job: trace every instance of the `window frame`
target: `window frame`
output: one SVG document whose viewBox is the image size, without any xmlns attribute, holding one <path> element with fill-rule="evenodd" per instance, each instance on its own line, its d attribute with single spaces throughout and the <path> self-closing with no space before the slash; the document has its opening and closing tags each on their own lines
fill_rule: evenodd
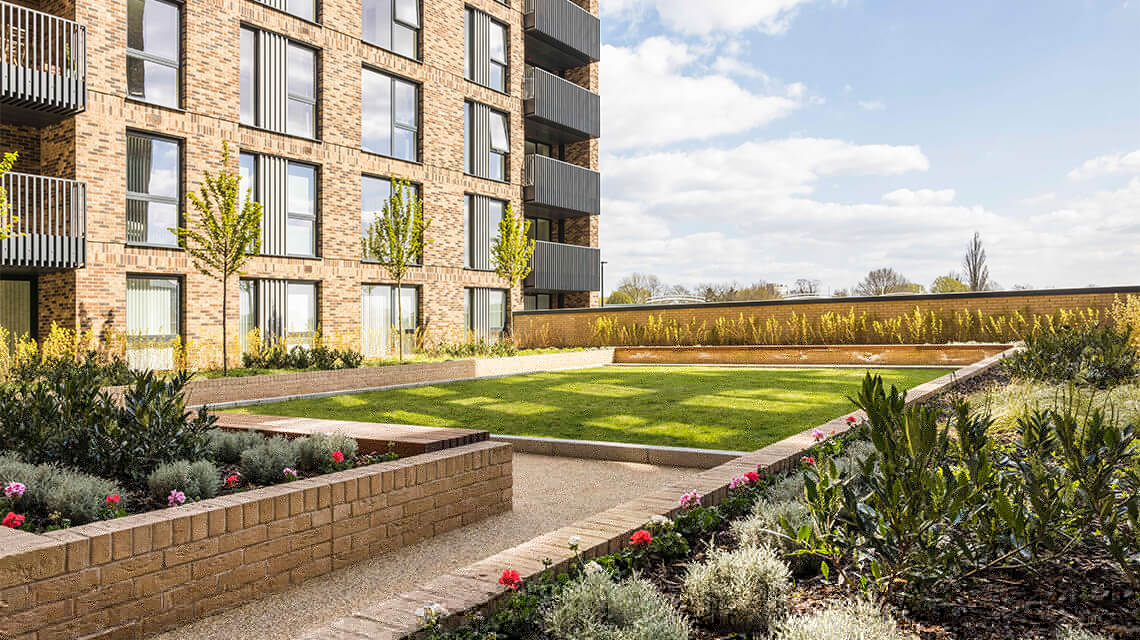
<svg viewBox="0 0 1140 640">
<path fill-rule="evenodd" d="M 464 194 L 464 229 L 465 249 L 464 268 L 468 270 L 491 272 L 495 270 L 493 266 L 487 269 L 483 269 L 474 265 L 475 231 L 475 227 L 472 223 L 472 217 L 474 213 L 473 205 L 475 198 L 483 198 L 500 205 L 500 221 L 506 214 L 506 209 L 510 201 L 500 198 L 469 192 Z M 497 224 L 491 231 L 488 246 L 492 246 L 497 232 Z"/>
<path fill-rule="evenodd" d="M 318 131 L 318 106 L 319 90 L 318 79 L 320 74 L 318 49 L 287 37 L 286 42 L 285 67 L 285 97 L 286 105 L 285 134 L 312 139 L 316 139 Z M 312 56 L 312 75 L 311 79 L 312 97 L 296 94 L 292 91 L 289 81 L 291 77 L 290 68 L 291 53 L 294 49 L 306 51 Z M 290 108 L 295 103 L 311 106 L 310 132 L 306 133 L 290 131 L 291 118 L 289 116 Z M 261 69 L 255 67 L 255 73 Z M 255 74 L 255 85 L 258 84 Z"/>
<path fill-rule="evenodd" d="M 152 53 L 130 47 L 129 42 L 129 33 L 127 39 L 128 43 L 125 49 L 128 66 L 131 58 L 164 66 L 173 69 L 175 73 L 175 103 L 171 105 L 165 104 L 131 94 L 129 72 L 127 76 L 127 95 L 129 99 L 165 108 L 181 109 L 183 93 L 182 67 L 181 62 L 184 54 L 183 48 L 185 4 L 179 0 L 144 0 L 144 5 L 153 2 L 169 5 L 177 9 L 177 22 L 176 57 L 172 59 Z M 130 9 L 130 3 L 128 3 L 128 16 Z M 128 17 L 128 31 L 130 21 Z"/>
<path fill-rule="evenodd" d="M 286 159 L 285 218 L 286 232 L 285 244 L 287 257 L 310 258 L 318 257 L 319 238 L 318 229 L 320 198 L 320 167 L 314 164 Z M 292 176 L 291 171 L 294 166 L 306 168 L 312 170 L 312 214 L 295 212 L 292 207 L 290 196 L 289 180 Z M 289 248 L 290 240 L 289 233 L 291 220 L 303 220 L 311 223 L 310 246 L 310 252 L 304 254 L 292 253 Z M 254 192 L 258 190 L 255 185 Z"/>
<path fill-rule="evenodd" d="M 365 213 L 363 197 L 364 185 L 364 180 L 375 180 L 388 183 L 389 198 L 391 196 L 392 190 L 393 177 L 365 173 L 361 173 L 361 233 L 362 247 L 361 262 L 368 264 L 379 264 L 378 262 L 364 256 L 363 241 L 365 234 L 364 220 L 363 217 Z M 408 182 L 408 185 L 414 189 L 415 196 L 422 199 L 423 195 L 423 184 L 415 182 Z M 421 253 L 418 260 L 407 264 L 410 266 L 423 266 L 424 257 Z M 380 209 L 371 213 L 380 213 Z"/>
<path fill-rule="evenodd" d="M 493 133 L 489 135 L 488 159 L 490 167 L 498 167 L 501 172 L 501 177 L 487 176 L 488 179 L 509 183 L 510 132 L 510 117 L 509 113 L 490 108 L 488 127 L 489 132 L 494 130 L 492 123 L 496 116 L 502 118 L 503 132 L 506 138 L 506 146 L 502 148 L 496 148 Z M 490 173 L 495 173 L 493 168 Z"/>
<path fill-rule="evenodd" d="M 259 79 L 261 75 L 260 54 L 260 44 L 258 34 L 258 30 L 241 24 L 239 40 L 239 123 L 243 125 L 258 127 L 260 110 L 261 96 Z M 247 32 L 252 38 L 252 58 L 251 62 L 252 74 L 250 90 L 252 110 L 251 118 L 248 122 L 242 117 L 241 108 L 241 98 L 244 93 L 241 83 L 241 41 Z"/>
<path fill-rule="evenodd" d="M 508 25 L 492 18 L 491 20 L 492 30 L 497 27 L 502 30 L 503 41 L 502 45 L 503 55 L 503 60 L 496 60 L 493 51 L 493 47 L 489 47 L 489 51 L 488 62 L 491 80 L 491 84 L 487 87 L 502 93 L 508 93 L 509 85 L 509 70 L 510 50 L 509 46 L 510 40 Z M 495 77 L 501 77 L 502 87 L 495 86 Z"/>
<path fill-rule="evenodd" d="M 169 281 L 175 284 L 177 294 L 175 298 L 177 307 L 173 315 L 176 325 L 172 334 L 158 334 L 132 335 L 128 326 L 126 337 L 128 344 L 132 341 L 149 341 L 181 339 L 183 328 L 183 316 L 185 304 L 185 294 L 184 279 L 181 275 L 163 274 L 137 273 L 128 272 L 125 277 L 125 281 L 136 280 L 162 280 Z M 130 313 L 126 311 L 124 321 L 129 321 Z M 126 303 L 126 298 L 124 298 L 124 306 Z"/>
<path fill-rule="evenodd" d="M 284 339 L 287 346 L 291 338 L 307 338 L 311 340 L 315 335 L 320 324 L 320 286 L 318 281 L 306 280 L 285 280 L 286 284 L 284 318 Z M 291 331 L 290 326 L 291 315 L 290 290 L 295 286 L 304 286 L 312 288 L 313 295 L 312 299 L 313 305 L 312 329 L 305 331 Z"/>
<path fill-rule="evenodd" d="M 133 200 L 149 203 L 174 205 L 177 217 L 176 227 L 183 227 L 183 207 L 185 170 L 184 155 L 184 140 L 176 138 L 132 129 L 127 129 L 125 140 L 127 144 L 125 166 L 128 185 L 124 190 L 126 206 Z M 177 183 L 178 193 L 176 197 L 155 195 L 147 193 L 131 191 L 129 187 L 129 167 L 131 160 L 128 140 L 133 137 L 174 144 L 177 148 L 178 176 Z M 182 250 L 184 248 L 175 233 L 172 244 L 152 242 L 147 240 L 133 241 L 125 237 L 125 245 Z M 148 206 L 143 237 L 149 236 L 150 222 L 150 212 Z M 126 224 L 129 206 L 124 207 L 124 224 Z"/>
<path fill-rule="evenodd" d="M 420 164 L 422 155 L 420 131 L 422 126 L 422 86 L 419 82 L 367 65 L 362 65 L 362 73 L 371 73 L 388 80 L 389 104 L 388 122 L 389 126 L 388 138 L 389 148 L 387 152 L 378 151 L 366 146 L 364 138 L 364 122 L 367 117 L 368 105 L 363 99 L 363 75 L 362 75 L 361 148 L 364 152 L 406 162 Z M 399 82 L 410 87 L 414 90 L 414 116 L 415 124 L 410 126 L 399 121 L 397 114 L 396 86 Z M 414 142 L 413 157 L 405 158 L 395 155 L 397 130 L 411 132 Z"/>
<path fill-rule="evenodd" d="M 464 76 L 467 80 L 497 92 L 509 95 L 510 71 L 510 26 L 485 12 L 470 6 L 466 6 L 464 20 L 465 33 L 464 38 L 465 49 L 464 56 L 465 67 Z M 488 34 L 489 39 L 494 29 L 499 29 L 502 34 L 502 59 L 497 59 L 493 53 L 493 47 L 488 42 L 488 54 L 486 60 L 477 60 L 476 55 L 474 19 L 477 13 L 486 16 L 492 26 Z M 489 79 L 487 83 L 478 82 L 475 72 L 477 65 L 486 65 Z"/>
</svg>

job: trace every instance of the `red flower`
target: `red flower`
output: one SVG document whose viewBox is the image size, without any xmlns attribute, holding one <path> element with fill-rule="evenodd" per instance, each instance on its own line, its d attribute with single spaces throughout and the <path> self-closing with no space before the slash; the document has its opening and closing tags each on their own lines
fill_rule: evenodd
<svg viewBox="0 0 1140 640">
<path fill-rule="evenodd" d="M 750 483 L 755 483 L 759 482 L 760 478 L 759 473 L 751 471 L 744 474 L 744 478 Z"/>
<path fill-rule="evenodd" d="M 9 512 L 0 523 L 3 526 L 15 529 L 23 525 L 25 520 L 25 516 L 11 512 Z"/>
<path fill-rule="evenodd" d="M 644 528 L 633 533 L 630 539 L 630 544 L 636 546 L 647 545 L 652 542 L 652 535 Z"/>
<path fill-rule="evenodd" d="M 503 573 L 499 580 L 499 584 L 503 585 L 512 590 L 517 590 L 521 584 L 520 574 L 514 570 L 506 569 Z"/>
<path fill-rule="evenodd" d="M 800 459 L 803 463 L 809 466 L 814 466 L 816 462 L 814 458 L 810 456 L 805 456 Z"/>
<path fill-rule="evenodd" d="M 847 424 L 852 424 L 856 422 L 856 418 L 853 416 L 846 416 L 845 420 Z"/>
<path fill-rule="evenodd" d="M 119 494 L 113 494 L 106 497 L 105 501 L 107 504 L 118 505 L 121 499 Z"/>
<path fill-rule="evenodd" d="M 344 454 L 338 450 L 332 453 L 332 458 L 334 462 L 338 464 L 343 462 L 345 458 Z"/>
<path fill-rule="evenodd" d="M 234 487 L 239 481 L 239 477 L 237 474 L 233 474 L 228 476 L 225 481 L 228 487 Z"/>
</svg>

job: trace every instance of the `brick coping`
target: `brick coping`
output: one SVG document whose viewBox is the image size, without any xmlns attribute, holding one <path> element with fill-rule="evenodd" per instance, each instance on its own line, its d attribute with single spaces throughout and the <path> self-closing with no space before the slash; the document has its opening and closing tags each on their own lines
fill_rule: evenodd
<svg viewBox="0 0 1140 640">
<path fill-rule="evenodd" d="M 656 516 L 674 517 L 679 511 L 678 499 L 683 493 L 694 490 L 701 494 L 704 505 L 718 504 L 727 496 L 729 481 L 759 468 L 764 473 L 778 473 L 794 468 L 803 452 L 816 444 L 810 429 L 678 482 L 671 483 L 661 490 L 601 512 L 583 520 L 537 537 L 528 542 L 437 578 L 420 587 L 300 635 L 298 640 L 401 640 L 413 636 L 420 629 L 414 610 L 432 602 L 441 604 L 449 621 L 458 621 L 466 611 L 491 609 L 507 590 L 496 582 L 503 570 L 509 568 L 519 572 L 523 580 L 533 579 L 546 570 L 543 561 L 549 559 L 554 570 L 565 569 L 577 557 L 568 548 L 567 540 L 574 535 L 580 539 L 579 554 L 587 559 L 615 552 L 623 547 L 631 534 Z M 907 393 L 907 403 L 921 402 L 950 387 L 984 373 L 1016 349 L 1010 349 L 911 389 Z M 846 415 L 863 415 L 857 411 L 836 418 L 818 427 L 826 433 L 847 431 Z"/>
<path fill-rule="evenodd" d="M 579 440 L 556 438 L 492 434 L 489 440 L 511 444 L 514 452 L 553 456 L 651 464 L 656 465 L 707 469 L 737 458 L 748 452 L 736 451 L 601 441 Z"/>
</svg>

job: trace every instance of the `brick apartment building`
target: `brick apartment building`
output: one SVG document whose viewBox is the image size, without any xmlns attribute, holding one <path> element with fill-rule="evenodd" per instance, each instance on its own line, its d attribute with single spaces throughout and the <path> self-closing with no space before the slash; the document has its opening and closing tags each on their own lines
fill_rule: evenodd
<svg viewBox="0 0 1140 640">
<path fill-rule="evenodd" d="M 221 334 L 221 283 L 199 274 L 168 228 L 186 224 L 187 193 L 198 190 L 204 172 L 220 170 L 223 140 L 231 147 L 230 167 L 264 207 L 262 253 L 229 286 L 228 332 L 239 337 L 254 327 L 296 343 L 313 331 L 357 337 L 368 356 L 383 355 L 394 341 L 396 291 L 380 266 L 363 260 L 360 236 L 389 193 L 393 176 L 416 184 L 431 224 L 422 266 L 414 268 L 402 291 L 406 333 L 422 329 L 430 339 L 462 339 L 466 330 L 493 335 L 504 323 L 506 284 L 490 270 L 489 246 L 506 203 L 525 213 L 538 240 L 533 273 L 511 296 L 514 309 L 594 306 L 599 290 L 598 62 L 600 46 L 597 0 L 174 0 L 0 0 L 0 152 L 19 151 L 19 161 L 2 180 L 18 220 L 15 236 L 0 242 L 0 324 L 14 333 L 43 334 L 52 323 L 110 335 L 216 343 Z"/>
</svg>

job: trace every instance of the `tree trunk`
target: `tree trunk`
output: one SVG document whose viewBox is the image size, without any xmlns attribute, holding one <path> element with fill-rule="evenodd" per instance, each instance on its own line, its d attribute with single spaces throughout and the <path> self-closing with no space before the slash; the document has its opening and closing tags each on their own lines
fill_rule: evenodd
<svg viewBox="0 0 1140 640">
<path fill-rule="evenodd" d="M 223 370 L 223 376 L 228 376 L 228 357 L 227 310 L 227 300 L 228 283 L 227 279 L 223 274 L 222 283 L 223 287 L 222 318 L 222 332 Z"/>
<path fill-rule="evenodd" d="M 504 338 L 513 344 L 513 317 L 512 313 L 514 284 L 507 290 L 506 297 L 504 325 Z"/>
<path fill-rule="evenodd" d="M 401 363 L 404 359 L 403 340 L 402 317 L 402 290 L 401 281 L 397 281 L 396 289 L 397 297 L 397 327 L 398 331 L 397 335 L 398 351 L 398 356 Z"/>
</svg>

